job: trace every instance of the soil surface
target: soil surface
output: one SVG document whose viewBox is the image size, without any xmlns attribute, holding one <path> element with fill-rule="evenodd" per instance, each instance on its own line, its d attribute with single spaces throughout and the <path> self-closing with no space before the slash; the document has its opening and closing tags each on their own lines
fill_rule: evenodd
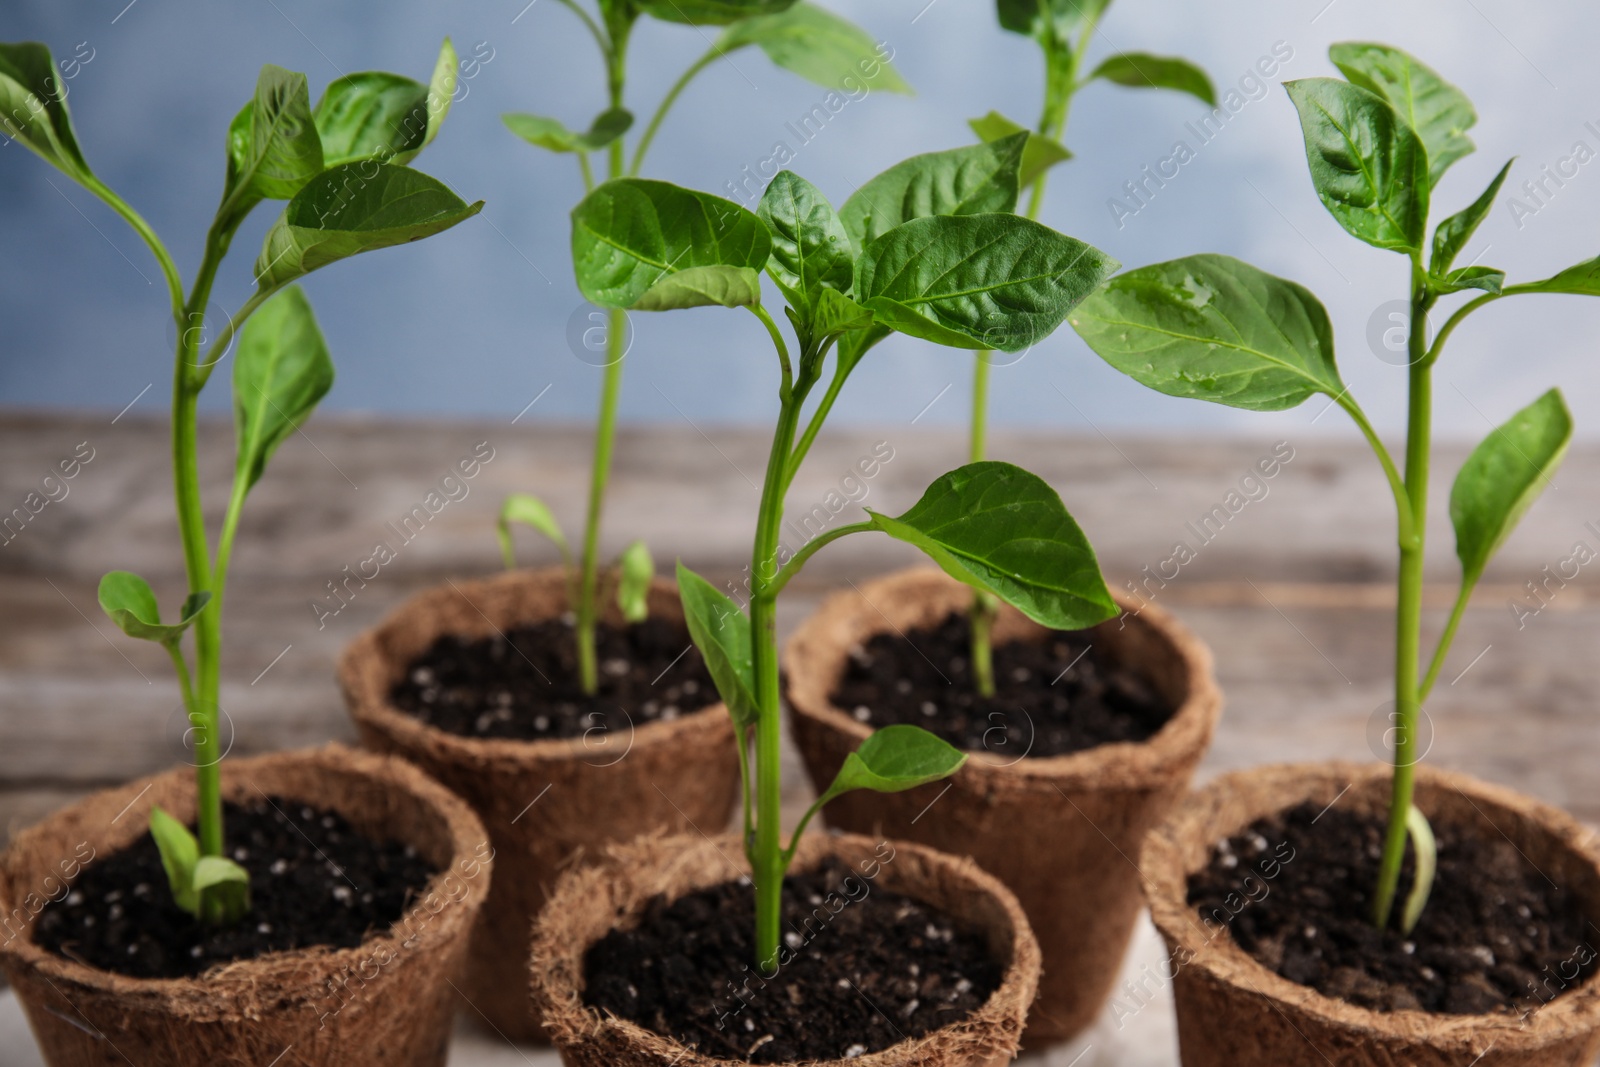
<svg viewBox="0 0 1600 1067">
<path fill-rule="evenodd" d="M 656 617 L 621 628 L 600 624 L 596 637 L 600 691 L 592 697 L 582 693 L 576 663 L 575 624 L 571 615 L 506 630 L 505 635 L 471 640 L 445 634 L 413 662 L 390 696 L 395 706 L 428 724 L 452 734 L 471 737 L 534 740 L 599 736 L 657 720 L 668 721 L 715 703 L 719 699 L 711 679 L 683 624 Z"/>
<path fill-rule="evenodd" d="M 1109 743 L 1146 741 L 1160 730 L 1175 711 L 1138 674 L 1107 664 L 1092 644 L 1088 631 L 1055 631 L 1037 638 L 996 644 L 992 650 L 995 696 L 983 699 L 974 688 L 970 663 L 970 632 L 966 614 L 952 613 L 936 626 L 900 633 L 880 633 L 851 651 L 843 677 L 831 697 L 832 704 L 874 728 L 901 723 L 920 725 L 962 750 L 985 751 L 1002 760 L 1065 755 Z"/>
<path fill-rule="evenodd" d="M 250 872 L 252 907 L 246 918 L 231 926 L 207 928 L 174 904 L 154 839 L 147 833 L 125 850 L 92 860 L 64 899 L 49 905 L 37 919 L 35 941 L 42 947 L 103 970 L 139 978 L 190 978 L 220 963 L 309 947 L 349 948 L 395 924 L 436 872 L 412 847 L 394 842 L 375 842 L 353 829 L 343 817 L 282 798 L 269 798 L 249 806 L 225 805 L 225 825 L 230 856 Z"/>
<path fill-rule="evenodd" d="M 1479 837 L 1474 830 L 1435 824 L 1439 863 L 1431 897 L 1416 929 L 1408 936 L 1398 931 L 1398 914 L 1413 881 L 1409 853 L 1390 930 L 1380 931 L 1367 919 L 1385 831 L 1380 817 L 1333 809 L 1319 815 L 1318 806 L 1305 804 L 1260 822 L 1215 847 L 1209 865 L 1189 879 L 1189 898 L 1213 933 L 1224 927 L 1246 952 L 1284 978 L 1366 1008 L 1384 1011 L 1410 1009 L 1445 1014 L 1527 1013 L 1591 977 L 1597 967 L 1600 931 L 1570 894 L 1551 884 L 1503 837 Z"/>
<path fill-rule="evenodd" d="M 611 933 L 591 947 L 585 959 L 585 1002 L 717 1057 L 766 1064 L 847 1058 L 881 1050 L 956 1022 L 982 1006 L 1003 980 L 1003 968 L 992 959 L 982 936 L 923 904 L 881 889 L 836 859 L 814 870 L 785 879 L 783 907 L 784 945 L 793 955 L 771 980 L 763 980 L 753 966 L 754 895 L 747 879 L 700 891 L 668 904 L 661 897 L 649 905 L 636 928 Z"/>
</svg>

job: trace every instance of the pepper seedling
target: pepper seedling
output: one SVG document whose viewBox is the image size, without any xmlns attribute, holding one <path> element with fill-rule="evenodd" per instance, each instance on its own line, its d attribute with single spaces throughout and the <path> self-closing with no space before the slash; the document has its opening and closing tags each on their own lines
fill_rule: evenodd
<svg viewBox="0 0 1600 1067">
<path fill-rule="evenodd" d="M 1312 183 L 1328 212 L 1351 236 L 1409 259 L 1408 415 L 1404 457 L 1398 465 L 1339 376 L 1329 319 L 1321 303 L 1305 288 L 1223 255 L 1198 255 L 1119 274 L 1075 311 L 1071 321 L 1090 347 L 1116 368 L 1160 392 L 1260 411 L 1286 410 L 1322 393 L 1352 418 L 1375 454 L 1395 501 L 1399 554 L 1395 637 L 1393 782 L 1386 836 L 1370 917 L 1381 928 L 1391 922 L 1408 838 L 1416 857 L 1416 878 L 1400 915 L 1400 928 L 1409 934 L 1426 906 L 1435 866 L 1433 832 L 1413 801 L 1419 715 L 1443 667 L 1466 606 L 1490 558 L 1547 483 L 1568 447 L 1573 424 L 1560 392 L 1552 389 L 1512 416 L 1476 447 L 1458 473 L 1449 499 L 1461 572 L 1458 596 L 1424 671 L 1420 656 L 1426 510 L 1430 469 L 1433 372 L 1447 340 L 1470 313 L 1509 296 L 1537 293 L 1600 295 L 1600 259 L 1588 260 L 1541 281 L 1508 285 L 1501 269 L 1453 265 L 1493 204 L 1512 164 L 1508 161 L 1474 203 L 1437 224 L 1426 263 L 1429 199 L 1446 169 L 1475 149 L 1465 132 L 1477 119 L 1463 92 L 1402 50 L 1379 44 L 1343 43 L 1331 46 L 1331 59 L 1346 78 L 1312 78 L 1284 84 L 1300 118 Z M 1440 299 L 1468 292 L 1477 294 L 1456 308 L 1430 340 L 1426 317 Z"/>
<path fill-rule="evenodd" d="M 969 122 L 972 131 L 986 143 L 1028 133 L 1018 161 L 1020 190 L 1030 190 L 1025 213 L 1028 219 L 1038 219 L 1050 169 L 1072 157 L 1063 140 L 1076 93 L 1097 81 L 1130 88 L 1152 88 L 1184 92 L 1215 108 L 1217 104 L 1214 87 L 1204 71 L 1185 59 L 1142 52 L 1116 52 L 1085 73 L 1087 54 L 1111 0 L 996 0 L 998 23 L 1005 30 L 1029 37 L 1038 44 L 1044 61 L 1043 103 L 1038 123 L 1032 130 L 994 110 Z M 997 606 L 992 597 L 976 592 L 969 612 L 971 658 L 975 688 L 985 698 L 994 696 L 991 633 Z M 991 353 L 980 350 L 974 361 L 968 456 L 973 463 L 985 459 Z M 1004 206 L 987 207 L 983 210 L 1015 210 L 1020 191 Z"/>
<path fill-rule="evenodd" d="M 539 148 L 575 155 L 587 195 L 596 187 L 590 153 L 605 151 L 608 179 L 636 176 L 668 113 L 691 82 L 718 59 L 745 47 L 759 47 L 773 63 L 831 91 L 823 104 L 831 108 L 841 92 L 911 92 L 879 45 L 856 25 L 804 0 L 597 0 L 598 18 L 573 0 L 559 0 L 578 16 L 599 48 L 607 77 L 609 105 L 583 132 L 575 132 L 556 118 L 518 113 L 502 116 L 510 131 Z M 605 360 L 595 433 L 583 543 L 577 561 L 550 507 L 533 495 L 518 493 L 505 499 L 495 528 L 506 568 L 515 566 L 512 525 L 528 525 L 555 544 L 570 575 L 575 617 L 576 658 L 582 692 L 592 696 L 598 691 L 596 632 L 598 621 L 599 547 L 604 501 L 613 450 L 627 327 L 624 308 L 611 306 L 603 329 Z M 628 48 L 635 25 L 641 14 L 669 23 L 727 27 L 700 58 L 690 65 L 661 98 L 628 159 L 623 140 L 635 121 L 625 104 Z M 654 564 L 644 542 L 632 541 L 616 563 L 618 605 L 629 623 L 644 620 Z"/>
<path fill-rule="evenodd" d="M 1089 543 L 1054 491 L 1037 477 L 1005 462 L 972 463 L 936 479 L 916 505 L 896 518 L 868 510 L 866 520 L 823 532 L 791 555 L 779 544 L 785 495 L 850 373 L 875 343 L 894 332 L 957 348 L 1019 350 L 1051 332 L 1117 265 L 1089 245 L 1008 212 L 893 218 L 889 203 L 877 204 L 870 233 L 806 181 L 785 170 L 770 182 L 755 214 L 727 200 L 660 182 L 628 178 L 601 184 L 574 211 L 573 250 L 578 282 L 586 298 L 602 306 L 641 310 L 711 306 L 744 307 L 763 324 L 778 358 L 779 412 L 762 488 L 752 553 L 749 616 L 717 588 L 679 563 L 678 580 L 688 626 L 737 728 L 743 795 L 744 839 L 756 892 L 756 963 L 768 973 L 780 964 L 779 905 L 782 881 L 805 826 L 827 801 L 850 790 L 900 791 L 949 776 L 967 756 L 917 726 L 892 726 L 875 732 L 848 758 L 836 779 L 805 815 L 785 848 L 780 839 L 780 702 L 775 615 L 777 596 L 814 553 L 844 536 L 875 530 L 919 547 L 950 575 L 1000 598 L 1047 627 L 1078 628 L 1102 622 L 1117 613 Z M 792 348 L 760 299 L 763 270 L 782 293 L 795 344 Z M 919 196 L 953 175 L 935 168 L 898 203 L 911 216 Z M 821 378 L 831 350 L 835 364 L 831 382 L 805 419 L 806 403 Z"/>
<path fill-rule="evenodd" d="M 173 661 L 195 746 L 198 835 L 157 807 L 150 822 L 177 905 L 209 924 L 235 921 L 248 910 L 248 875 L 225 852 L 219 765 L 222 758 L 220 719 L 221 608 L 231 553 L 244 501 L 279 444 L 302 424 L 332 385 L 334 369 L 308 300 L 295 280 L 336 260 L 440 233 L 478 212 L 482 203 L 469 205 L 439 181 L 405 165 L 436 137 L 456 89 L 457 55 L 446 38 L 428 85 L 382 71 L 352 74 L 333 81 L 313 109 L 305 75 L 267 64 L 261 71 L 254 95 L 230 124 L 225 141 L 226 168 L 221 200 L 208 230 L 201 262 L 187 296 L 176 263 L 150 225 L 92 171 L 80 148 L 49 48 L 37 42 L 0 44 L 0 128 L 99 198 L 130 225 L 158 260 L 168 291 L 176 333 L 171 424 L 174 488 L 189 593 L 174 623 L 162 623 L 156 596 L 144 578 L 121 570 L 104 575 L 99 588 L 100 607 L 125 634 L 161 644 Z M 202 510 L 197 451 L 197 407 L 200 393 L 235 342 L 232 403 L 237 441 L 233 482 L 213 553 Z M 209 310 L 216 273 L 238 229 L 254 208 L 267 199 L 288 201 L 268 233 L 254 269 L 254 289 L 232 316 L 214 323 Z M 194 632 L 193 669 L 181 645 Z"/>
</svg>

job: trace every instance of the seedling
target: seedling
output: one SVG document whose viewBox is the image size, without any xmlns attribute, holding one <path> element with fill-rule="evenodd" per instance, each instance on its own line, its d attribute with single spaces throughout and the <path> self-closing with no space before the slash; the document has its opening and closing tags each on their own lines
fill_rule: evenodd
<svg viewBox="0 0 1600 1067">
<path fill-rule="evenodd" d="M 176 329 L 171 426 L 174 486 L 189 593 L 173 623 L 162 623 L 156 596 L 144 578 L 114 570 L 100 582 L 99 601 L 104 611 L 127 635 L 162 644 L 174 665 L 194 741 L 198 837 L 158 807 L 149 822 L 178 905 L 208 923 L 234 922 L 248 910 L 248 874 L 225 854 L 219 765 L 222 758 L 220 716 L 221 608 L 231 552 L 244 502 L 278 445 L 301 425 L 333 384 L 334 367 L 298 278 L 342 258 L 434 235 L 478 213 L 441 183 L 405 165 L 435 138 L 455 92 L 457 58 L 447 38 L 428 86 L 382 71 L 351 74 L 332 82 L 315 108 L 311 107 L 306 76 L 269 65 L 262 68 L 255 92 L 227 131 L 225 182 L 188 295 L 173 258 L 147 222 L 91 170 L 79 146 L 50 50 L 40 43 L 0 44 L 0 128 L 105 202 L 143 238 L 162 269 Z M 200 393 L 237 338 L 232 387 L 237 441 L 235 475 L 213 552 L 204 522 L 197 457 L 197 406 Z M 287 200 L 254 267 L 255 287 L 233 316 L 214 323 L 208 310 L 218 269 L 245 217 L 264 200 Z M 193 634 L 192 670 L 182 639 Z"/>
<path fill-rule="evenodd" d="M 1006 463 L 978 462 L 938 478 L 914 507 L 896 518 L 868 510 L 866 520 L 823 532 L 791 555 L 779 545 L 785 494 L 851 372 L 873 345 L 894 331 L 957 348 L 1019 350 L 1049 332 L 1117 266 L 1095 248 L 1010 213 L 940 214 L 919 210 L 932 196 L 983 196 L 995 170 L 951 170 L 948 157 L 910 160 L 906 194 L 865 208 L 854 198 L 838 213 L 816 188 L 786 170 L 770 182 L 755 214 L 723 199 L 660 182 L 626 178 L 598 186 L 573 212 L 574 263 L 584 296 L 605 307 L 658 310 L 714 305 L 745 308 L 762 322 L 778 358 L 780 408 L 762 489 L 752 553 L 749 616 L 714 586 L 679 563 L 678 578 L 687 624 L 738 730 L 745 841 L 756 891 L 756 964 L 769 973 L 780 964 L 779 906 L 781 883 L 805 826 L 828 800 L 854 789 L 900 792 L 956 772 L 967 756 L 919 727 L 892 726 L 871 734 L 806 814 L 785 847 L 780 840 L 780 702 L 775 619 L 776 597 L 815 552 L 844 536 L 876 530 L 921 548 L 950 575 L 1002 599 L 1045 626 L 1074 629 L 1103 621 L 1117 612 L 1089 544 L 1052 489 L 1035 476 Z M 793 349 L 761 301 L 761 271 L 779 287 L 793 334 Z M 806 401 L 820 381 L 831 350 L 834 370 L 830 384 L 805 418 Z"/>
<path fill-rule="evenodd" d="M 590 153 L 605 151 L 608 179 L 636 176 L 668 113 L 694 78 L 718 59 L 749 46 L 759 47 L 772 62 L 830 90 L 827 106 L 843 91 L 853 94 L 873 90 L 911 92 L 875 41 L 855 25 L 802 0 L 598 0 L 598 19 L 573 0 L 559 0 L 580 18 L 600 49 L 607 79 L 609 106 L 582 133 L 572 131 L 557 119 L 528 114 L 507 114 L 502 118 L 511 131 L 539 148 L 575 155 L 587 194 L 595 189 Z M 496 531 L 507 569 L 515 565 L 511 528 L 516 522 L 533 527 L 556 545 L 572 578 L 572 600 L 576 605 L 575 638 L 580 685 L 588 696 L 597 693 L 596 630 L 598 618 L 599 539 L 614 441 L 626 332 L 625 307 L 611 306 L 604 329 L 605 358 L 581 556 L 576 562 L 554 513 L 537 497 L 516 493 L 504 501 Z M 635 122 L 625 103 L 628 47 L 635 24 L 642 14 L 667 22 L 727 27 L 707 51 L 686 69 L 660 100 L 628 160 L 623 138 Z M 618 603 L 627 622 L 646 618 L 648 589 L 655 568 L 644 542 L 634 540 L 618 560 Z"/>
<path fill-rule="evenodd" d="M 1185 59 L 1124 51 L 1111 55 L 1085 74 L 1087 53 L 1111 0 L 997 0 L 997 16 L 1003 29 L 1030 37 L 1040 46 L 1044 61 L 1044 86 L 1041 118 L 1032 130 L 994 111 L 968 122 L 974 133 L 986 143 L 1028 132 L 1019 163 L 1019 186 L 1030 190 L 1025 217 L 1038 219 L 1049 170 L 1073 155 L 1062 143 L 1075 95 L 1097 80 L 1126 87 L 1174 90 L 1190 94 L 1214 108 L 1217 104 L 1213 87 L 1206 73 Z M 974 685 L 982 696 L 994 696 L 991 632 L 996 613 L 995 599 L 979 592 L 974 595 L 969 617 Z M 990 353 L 981 350 L 974 361 L 969 455 L 971 463 L 985 459 Z M 1016 210 L 1016 194 L 1007 205 L 983 210 Z"/>
<path fill-rule="evenodd" d="M 1424 671 L 1420 655 L 1425 522 L 1430 464 L 1433 371 L 1449 338 L 1470 313 L 1506 297 L 1535 293 L 1600 294 L 1600 258 L 1579 264 L 1541 281 L 1508 285 L 1503 270 L 1453 264 L 1491 207 L 1511 165 L 1508 161 L 1474 203 L 1438 224 L 1424 263 L 1430 197 L 1445 170 L 1475 149 L 1465 132 L 1477 119 L 1469 99 L 1432 70 L 1398 49 L 1378 44 L 1345 43 L 1332 46 L 1330 56 L 1346 79 L 1314 78 L 1285 83 L 1299 112 L 1313 186 L 1324 205 L 1347 232 L 1371 245 L 1410 259 L 1407 435 L 1402 467 L 1392 456 L 1339 376 L 1328 315 L 1310 291 L 1226 256 L 1197 255 L 1121 274 L 1077 309 L 1071 321 L 1090 346 L 1116 368 L 1158 391 L 1263 412 L 1290 409 L 1320 392 L 1350 415 L 1373 450 L 1391 489 L 1397 513 L 1399 561 L 1395 640 L 1393 784 L 1386 838 L 1372 909 L 1373 923 L 1386 928 L 1393 912 L 1408 836 L 1416 856 L 1416 876 L 1400 917 L 1401 930 L 1411 932 L 1425 908 L 1434 873 L 1434 836 L 1413 800 L 1419 714 L 1441 671 L 1466 606 L 1489 560 L 1545 485 L 1565 453 L 1573 427 L 1561 393 L 1552 388 L 1479 443 L 1456 476 L 1449 503 L 1461 573 L 1458 597 Z M 1430 340 L 1426 315 L 1442 298 L 1475 293 L 1453 311 Z"/>
</svg>

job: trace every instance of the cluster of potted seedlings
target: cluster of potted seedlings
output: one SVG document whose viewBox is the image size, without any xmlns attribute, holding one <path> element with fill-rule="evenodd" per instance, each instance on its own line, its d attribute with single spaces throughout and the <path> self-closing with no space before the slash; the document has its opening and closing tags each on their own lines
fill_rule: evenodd
<svg viewBox="0 0 1600 1067">
<path fill-rule="evenodd" d="M 305 76 L 269 66 L 227 133 L 225 186 L 188 287 L 156 233 L 86 163 L 47 47 L 0 44 L 0 127 L 122 215 L 162 265 L 174 320 L 173 475 L 188 596 L 165 616 L 144 579 L 113 570 L 99 587 L 102 609 L 129 636 L 169 652 L 192 728 L 194 766 L 96 795 L 19 834 L 0 860 L 1 959 L 49 1063 L 442 1064 L 458 997 L 511 1039 L 554 1042 L 568 1065 L 807 1063 L 986 1066 L 1081 1032 L 1101 1011 L 1144 903 L 1168 944 L 1184 1064 L 1587 1065 L 1600 1050 L 1600 848 L 1563 812 L 1462 776 L 1418 768 L 1417 724 L 1478 578 L 1561 460 L 1572 426 L 1559 392 L 1545 393 L 1486 438 L 1458 473 L 1450 499 L 1461 591 L 1430 657 L 1420 642 L 1433 369 L 1449 336 L 1476 309 L 1514 294 L 1600 294 L 1600 259 L 1527 283 L 1458 259 L 1511 167 L 1427 235 L 1430 194 L 1443 171 L 1472 151 L 1473 107 L 1455 87 L 1397 48 L 1335 45 L 1336 77 L 1289 82 L 1317 195 L 1351 235 L 1410 259 L 1409 420 L 1403 456 L 1392 455 L 1338 375 L 1328 315 L 1310 291 L 1225 256 L 1199 255 L 1123 272 L 1107 254 L 1036 222 L 1074 95 L 1093 81 L 1185 91 L 1213 103 L 1209 79 L 1186 61 L 1131 52 L 1086 63 L 1106 1 L 998 0 L 1001 27 L 1034 37 L 1045 55 L 1045 105 L 1034 129 L 992 113 L 972 122 L 979 144 L 913 157 L 862 183 L 841 205 L 789 170 L 772 179 L 755 209 L 638 174 L 682 87 L 721 53 L 748 45 L 823 87 L 906 88 L 869 35 L 802 0 L 565 0 L 600 46 L 611 105 L 581 133 L 550 117 L 506 115 L 518 137 L 577 158 L 587 193 L 571 214 L 577 286 L 604 313 L 606 352 L 588 507 L 579 551 L 536 495 L 508 497 L 497 519 L 507 572 L 421 593 L 346 650 L 338 677 L 364 745 L 223 761 L 218 720 L 224 586 L 239 514 L 275 450 L 331 388 L 334 368 L 298 278 L 331 262 L 442 232 L 479 210 L 409 164 L 436 136 L 456 87 L 457 59 L 447 40 L 428 84 L 380 71 L 338 78 L 312 106 Z M 990 354 L 1025 351 L 1066 322 L 1109 364 L 1155 390 L 1255 410 L 1283 410 L 1321 393 L 1355 419 L 1394 494 L 1398 550 L 1392 767 L 1313 764 L 1231 774 L 1184 798 L 1222 709 L 1208 650 L 1172 617 L 1109 592 L 1088 539 L 1050 486 L 1018 466 L 984 458 Z M 628 311 L 729 308 L 773 349 L 779 400 L 744 590 L 735 598 L 682 565 L 666 580 L 639 539 L 608 565 L 599 552 Z M 894 332 L 976 353 L 970 462 L 936 479 L 903 515 L 867 511 L 791 550 L 781 540 L 785 496 L 855 367 Z M 859 532 L 915 544 L 934 563 L 834 595 L 778 649 L 776 599 L 817 550 Z M 628 154 L 627 43 L 642 18 L 728 28 L 663 98 Z M 202 507 L 196 451 L 196 400 L 216 367 L 231 357 L 237 449 L 234 483 L 213 538 Z M 211 282 L 242 220 L 267 200 L 283 200 L 241 309 L 215 322 Z M 784 704 L 818 799 L 784 834 L 780 750 Z M 561 567 L 516 570 L 513 533 L 526 524 L 556 544 Z M 1458 305 L 1431 338 L 1426 314 L 1451 297 Z"/>
</svg>

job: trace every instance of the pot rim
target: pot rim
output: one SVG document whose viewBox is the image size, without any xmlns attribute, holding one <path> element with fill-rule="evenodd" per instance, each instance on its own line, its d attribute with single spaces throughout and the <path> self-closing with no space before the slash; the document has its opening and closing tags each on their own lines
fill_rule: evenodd
<svg viewBox="0 0 1600 1067">
<path fill-rule="evenodd" d="M 1553 1038 L 1567 1038 L 1575 1031 L 1600 1029 L 1600 975 L 1561 993 L 1533 1012 L 1530 1023 L 1513 1014 L 1454 1015 L 1416 1010 L 1385 1012 L 1360 1007 L 1291 981 L 1262 965 L 1227 937 L 1205 938 L 1187 901 L 1187 878 L 1201 865 L 1184 860 L 1190 849 L 1204 859 L 1215 842 L 1263 816 L 1343 790 L 1387 790 L 1392 768 L 1385 764 L 1324 761 L 1277 764 L 1224 774 L 1193 793 L 1146 839 L 1139 866 L 1151 917 L 1172 954 L 1181 950 L 1193 957 L 1177 973 L 1194 968 L 1213 981 L 1268 1006 L 1276 1000 L 1327 1025 L 1395 1040 L 1459 1046 L 1468 1056 L 1480 1053 L 1477 1044 L 1492 1033 L 1495 1047 L 1508 1051 L 1537 1050 Z M 1429 792 L 1457 790 L 1497 829 L 1506 822 L 1530 824 L 1600 877 L 1600 836 L 1551 804 L 1458 773 L 1420 764 L 1416 769 L 1419 799 Z M 1249 815 L 1236 825 L 1222 825 L 1209 802 L 1245 785 L 1253 792 L 1265 785 L 1275 799 L 1270 809 Z"/>
<path fill-rule="evenodd" d="M 223 794 L 248 774 L 264 779 L 279 769 L 302 764 L 315 765 L 326 778 L 341 776 L 363 780 L 376 787 L 405 792 L 441 819 L 452 852 L 416 900 L 388 930 L 351 948 L 308 947 L 218 964 L 195 977 L 140 978 L 103 970 L 45 950 L 26 932 L 0 943 L 0 960 L 9 968 L 26 968 L 52 982 L 178 1014 L 247 1019 L 252 1013 L 233 1010 L 237 1001 L 258 1002 L 263 988 L 293 982 L 296 988 L 274 999 L 275 1004 L 309 1002 L 324 993 L 316 978 L 370 960 L 382 949 L 404 959 L 406 931 L 428 930 L 429 936 L 416 952 L 466 935 L 488 892 L 493 859 L 475 852 L 489 838 L 480 820 L 466 803 L 405 760 L 332 743 L 319 747 L 223 761 Z M 122 803 L 122 816 L 137 816 L 112 837 L 125 839 L 107 852 L 122 850 L 144 833 L 155 800 L 144 801 L 152 787 L 172 782 L 187 790 L 185 806 L 172 814 L 185 819 L 193 812 L 192 767 L 179 767 L 89 795 L 18 833 L 0 858 L 0 915 L 9 915 L 17 905 L 7 893 L 17 846 L 39 837 L 81 836 L 76 828 L 91 803 L 108 797 Z M 431 919 L 426 907 L 452 876 L 467 889 Z M 307 788 L 293 798 L 308 804 L 332 804 Z M 480 865 L 476 873 L 464 877 L 456 872 L 468 860 Z"/>
<path fill-rule="evenodd" d="M 1141 742 L 1115 742 L 1064 755 L 1025 758 L 1004 766 L 970 758 L 955 777 L 983 787 L 997 785 L 1038 789 L 1138 788 L 1152 785 L 1183 771 L 1208 747 L 1222 712 L 1223 696 L 1214 676 L 1212 655 L 1207 645 L 1165 609 L 1150 603 L 1141 604 L 1113 590 L 1113 595 L 1124 614 L 1097 627 L 1139 626 L 1170 647 L 1183 663 L 1187 696 L 1155 736 Z M 923 596 L 969 595 L 969 587 L 935 567 L 919 565 L 876 578 L 852 589 L 833 593 L 801 624 L 783 648 L 782 661 L 788 681 L 787 699 L 793 712 L 854 739 L 858 745 L 874 731 L 832 703 L 830 696 L 838 671 L 806 670 L 806 663 L 824 655 L 842 657 L 846 650 L 824 632 L 831 616 L 874 613 L 882 622 L 871 629 L 878 633 L 894 625 L 871 606 L 872 594 L 902 585 L 924 586 Z M 1002 612 L 1021 614 L 1002 604 Z"/>
<path fill-rule="evenodd" d="M 336 671 L 349 715 L 360 724 L 379 731 L 407 751 L 428 750 L 446 755 L 453 762 L 469 764 L 491 762 L 512 764 L 593 759 L 595 751 L 586 747 L 582 736 L 544 739 L 474 738 L 447 731 L 417 719 L 394 706 L 385 687 L 375 685 L 359 668 L 369 658 L 392 664 L 393 660 L 381 642 L 405 618 L 446 599 L 464 599 L 478 611 L 474 594 L 508 586 L 556 583 L 564 587 L 568 579 L 565 566 L 506 571 L 486 578 L 447 581 L 415 593 L 390 610 L 376 626 L 367 629 L 341 651 Z M 656 720 L 633 727 L 630 752 L 639 747 L 676 747 L 683 732 L 702 729 L 714 712 L 727 716 L 725 705 L 718 700 L 670 721 Z M 676 582 L 656 575 L 651 586 L 652 610 L 679 603 Z M 451 632 L 440 627 L 435 637 Z M 501 625 L 485 616 L 497 630 Z"/>
<path fill-rule="evenodd" d="M 610 926 L 595 936 L 586 931 L 576 938 L 552 928 L 576 903 L 586 900 L 622 870 L 658 874 L 699 866 L 719 871 L 716 877 L 695 880 L 683 893 L 727 882 L 726 873 L 748 878 L 751 870 L 736 833 L 710 838 L 703 835 L 653 836 L 606 848 L 593 866 L 571 871 L 561 879 L 534 926 L 532 994 L 560 1048 L 562 1029 L 596 1039 L 609 1034 L 634 1049 L 665 1049 L 672 1063 L 687 1067 L 725 1067 L 738 1062 L 705 1055 L 629 1020 L 598 1012 L 583 1003 L 579 987 L 556 978 L 564 963 L 571 974 L 581 974 L 583 956 L 601 936 L 636 917 L 647 897 L 615 915 Z M 851 1059 L 804 1061 L 806 1067 L 898 1067 L 924 1062 L 918 1056 L 983 1029 L 1004 1030 L 1009 1003 L 1021 1007 L 1014 1032 L 1007 1040 L 1014 1057 L 1029 1007 L 1036 994 L 1041 963 L 1040 948 L 1019 902 L 1004 885 L 970 859 L 954 857 L 925 846 L 893 840 L 894 857 L 883 862 L 882 872 L 898 872 L 892 863 L 904 853 L 960 882 L 967 898 L 997 902 L 1009 926 L 1011 953 L 1000 987 L 971 1015 L 924 1035 Z M 810 832 L 803 837 L 790 870 L 804 870 L 847 849 L 873 854 L 884 840 L 866 835 Z M 922 900 L 913 887 L 891 877 L 885 889 Z M 971 920 L 952 909 L 941 909 L 959 919 Z"/>
</svg>

